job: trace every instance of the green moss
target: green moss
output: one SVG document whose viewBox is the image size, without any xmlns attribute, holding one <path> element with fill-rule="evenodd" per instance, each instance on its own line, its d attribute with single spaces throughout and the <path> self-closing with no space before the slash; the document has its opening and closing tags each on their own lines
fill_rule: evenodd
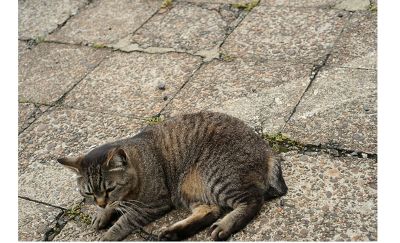
<svg viewBox="0 0 400 243">
<path fill-rule="evenodd" d="M 299 143 L 299 142 L 292 140 L 288 137 L 281 133 L 277 133 L 279 134 L 271 134 L 273 135 L 267 134 L 263 134 L 263 138 L 268 141 L 273 150 L 279 153 L 287 152 L 291 150 L 301 150 L 304 146 L 305 145 Z"/>
<path fill-rule="evenodd" d="M 221 53 L 221 59 L 226 62 L 231 62 L 235 60 L 236 58 L 232 56 L 228 55 L 230 54 L 225 53 Z"/>
<path fill-rule="evenodd" d="M 375 4 L 370 4 L 369 11 L 376 13 L 377 11 L 377 5 Z"/>
<path fill-rule="evenodd" d="M 167 8 L 171 6 L 172 6 L 172 4 L 173 0 L 163 0 L 162 5 L 161 3 L 161 8 Z"/>
<path fill-rule="evenodd" d="M 78 220 L 88 225 L 92 224 L 91 223 L 91 216 L 82 212 L 81 209 L 81 205 L 77 204 L 79 205 L 74 205 L 73 207 L 66 211 L 66 214 L 69 220 Z"/>
<path fill-rule="evenodd" d="M 250 11 L 255 7 L 259 5 L 260 0 L 254 0 L 248 3 L 236 3 L 232 4 L 232 7 L 239 9 L 246 10 L 246 11 Z"/>
<path fill-rule="evenodd" d="M 104 44 L 100 43 L 94 43 L 93 42 L 92 47 L 98 49 L 105 48 L 106 46 Z"/>
<path fill-rule="evenodd" d="M 148 125 L 155 125 L 162 122 L 164 119 L 165 118 L 160 115 L 156 115 L 148 118 L 146 118 L 144 119 Z"/>
</svg>

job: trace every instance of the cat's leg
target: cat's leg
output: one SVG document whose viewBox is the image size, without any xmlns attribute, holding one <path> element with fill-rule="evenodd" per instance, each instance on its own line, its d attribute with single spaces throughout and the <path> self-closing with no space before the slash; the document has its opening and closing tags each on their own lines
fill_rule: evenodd
<svg viewBox="0 0 400 243">
<path fill-rule="evenodd" d="M 159 235 L 159 240 L 181 240 L 193 235 L 202 229 L 210 225 L 218 219 L 221 213 L 220 207 L 215 205 L 197 204 L 192 204 L 191 207 L 192 213 L 189 217 L 170 226 L 162 230 L 162 231 Z"/>
<path fill-rule="evenodd" d="M 137 208 L 133 211 L 127 212 L 129 211 L 123 210 L 125 212 L 104 235 L 99 239 L 102 241 L 119 241 L 124 239 L 136 229 L 139 227 L 143 227 L 148 224 L 162 216 L 170 210 L 171 206 L 169 205 L 166 205 L 155 208 Z"/>
<path fill-rule="evenodd" d="M 92 226 L 96 229 L 98 230 L 106 228 L 107 226 L 111 224 L 112 220 L 114 220 L 117 218 L 118 214 L 118 212 L 113 208 L 106 207 L 106 208 L 99 211 L 98 212 L 93 218 L 92 221 Z"/>
<path fill-rule="evenodd" d="M 210 228 L 211 236 L 213 240 L 225 240 L 229 238 L 232 234 L 240 230 L 246 226 L 257 214 L 260 210 L 263 202 L 262 195 L 260 195 L 255 198 L 238 203 L 235 205 L 233 205 L 233 210 L 222 218 L 222 219 L 214 223 Z"/>
</svg>

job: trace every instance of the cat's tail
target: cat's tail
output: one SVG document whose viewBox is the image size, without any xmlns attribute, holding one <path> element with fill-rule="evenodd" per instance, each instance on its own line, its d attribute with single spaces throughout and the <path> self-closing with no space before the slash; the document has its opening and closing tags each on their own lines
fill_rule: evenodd
<svg viewBox="0 0 400 243">
<path fill-rule="evenodd" d="M 270 154 L 272 155 L 267 158 L 267 189 L 264 194 L 264 200 L 268 200 L 285 195 L 287 193 L 288 189 L 288 188 L 283 177 L 281 166 L 282 158 L 281 156 L 273 153 Z"/>
</svg>

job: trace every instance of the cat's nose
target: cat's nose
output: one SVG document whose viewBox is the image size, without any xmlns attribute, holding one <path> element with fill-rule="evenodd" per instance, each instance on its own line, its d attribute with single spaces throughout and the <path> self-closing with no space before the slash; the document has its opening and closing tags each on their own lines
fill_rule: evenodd
<svg viewBox="0 0 400 243">
<path fill-rule="evenodd" d="M 105 208 L 107 204 L 106 200 L 103 198 L 96 198 L 96 204 L 100 207 Z"/>
</svg>

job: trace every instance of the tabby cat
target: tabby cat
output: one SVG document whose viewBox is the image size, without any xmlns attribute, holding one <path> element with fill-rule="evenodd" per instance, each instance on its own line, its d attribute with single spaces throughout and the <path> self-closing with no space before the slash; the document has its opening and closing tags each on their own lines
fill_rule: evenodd
<svg viewBox="0 0 400 243">
<path fill-rule="evenodd" d="M 99 207 L 104 208 L 93 220 L 94 227 L 98 229 L 106 228 L 112 221 L 116 221 L 101 238 L 106 241 L 122 240 L 138 227 L 142 227 L 165 214 L 173 208 L 183 206 L 191 209 L 192 213 L 189 217 L 163 229 L 159 235 L 159 240 L 179 240 L 184 239 L 209 226 L 212 240 L 226 240 L 234 233 L 240 230 L 257 215 L 265 199 L 284 195 L 288 190 L 282 175 L 280 161 L 274 156 L 267 143 L 248 126 L 238 119 L 225 114 L 204 111 L 198 113 L 181 115 L 153 126 L 149 126 L 133 137 L 100 146 L 83 156 L 76 158 L 60 158 L 58 162 L 74 170 L 78 176 L 77 182 L 80 193 L 85 197 L 93 198 Z"/>
</svg>

